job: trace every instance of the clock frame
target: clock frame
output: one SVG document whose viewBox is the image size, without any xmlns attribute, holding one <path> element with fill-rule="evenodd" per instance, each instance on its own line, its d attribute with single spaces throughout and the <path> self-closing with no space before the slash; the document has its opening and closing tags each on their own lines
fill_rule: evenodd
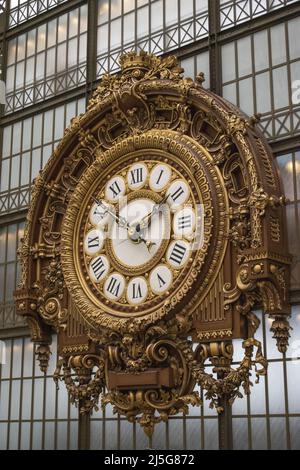
<svg viewBox="0 0 300 470">
<path fill-rule="evenodd" d="M 228 239 L 229 223 L 226 214 L 229 210 L 226 194 L 218 169 L 211 164 L 211 158 L 200 146 L 192 148 L 188 139 L 174 132 L 153 130 L 140 137 L 124 139 L 118 147 L 109 150 L 99 156 L 85 173 L 74 192 L 66 213 L 62 230 L 62 245 L 61 258 L 65 281 L 75 304 L 79 306 L 89 322 L 94 328 L 105 327 L 125 331 L 129 324 L 137 330 L 143 329 L 168 315 L 183 309 L 196 309 L 208 284 L 212 283 L 225 254 Z M 90 282 L 86 265 L 83 272 L 82 261 L 84 257 L 82 245 L 84 226 L 87 222 L 90 209 L 91 195 L 97 195 L 102 185 L 102 195 L 105 186 L 113 174 L 118 175 L 123 173 L 137 161 L 149 161 L 149 157 L 153 157 L 153 165 L 164 162 L 171 166 L 174 176 L 173 182 L 183 178 L 190 185 L 190 195 L 187 203 L 203 205 L 203 226 L 201 230 L 203 241 L 200 248 L 191 253 L 187 263 L 179 272 L 171 267 L 174 278 L 174 286 L 169 294 L 150 299 L 140 307 L 118 304 L 103 300 L 99 301 L 99 289 Z M 137 269 L 120 265 L 114 255 L 111 241 L 109 238 L 106 245 L 114 270 L 125 276 L 140 276 L 148 273 L 164 259 L 170 241 L 166 240 L 148 265 L 144 265 Z M 129 192 L 128 203 L 136 197 L 150 197 L 159 203 L 161 199 L 158 193 L 144 189 Z M 215 202 L 210 199 L 210 180 L 216 181 L 217 185 Z M 209 258 L 209 269 L 201 270 L 207 257 Z M 202 153 L 205 164 L 200 164 L 196 154 Z M 212 251 L 211 239 L 215 232 L 214 248 Z M 217 224 L 220 230 L 212 230 Z M 147 158 L 143 157 L 147 151 Z"/>
<path fill-rule="evenodd" d="M 22 272 L 15 298 L 17 312 L 27 319 L 42 371 L 46 371 L 50 354 L 51 334 L 58 334 L 58 361 L 54 379 L 64 381 L 71 400 L 80 408 L 80 416 L 89 415 L 101 400 L 102 405 L 112 404 L 116 413 L 126 416 L 130 422 L 138 422 L 150 436 L 156 424 L 179 412 L 188 413 L 189 407 L 199 405 L 201 401 L 195 385 L 199 385 L 207 398 L 220 414 L 244 391 L 250 393 L 252 368 L 258 377 L 267 373 L 267 365 L 260 342 L 254 337 L 260 323 L 254 312 L 258 307 L 272 319 L 271 328 L 279 350 L 284 353 L 288 347 L 290 306 L 289 301 L 290 256 L 287 251 L 284 199 L 270 148 L 259 129 L 259 116 L 248 117 L 225 100 L 203 88 L 203 73 L 194 80 L 185 77 L 175 56 L 161 58 L 143 52 L 125 54 L 120 60 L 121 72 L 115 75 L 104 75 L 89 102 L 86 112 L 72 120 L 56 150 L 34 183 L 24 236 L 19 250 Z M 88 232 L 87 217 L 94 198 L 102 197 L 106 182 L 127 167 L 147 158 L 157 164 L 166 163 L 191 185 L 192 204 L 203 204 L 203 243 L 183 269 L 178 284 L 172 279 L 172 291 L 142 305 L 113 308 L 109 299 L 100 305 L 96 286 L 91 283 L 84 255 L 84 237 Z M 147 193 L 160 203 L 160 194 L 152 180 L 149 188 L 129 181 L 117 180 L 125 193 L 127 184 L 139 194 Z M 233 339 L 241 339 L 245 356 L 236 368 L 232 368 Z M 206 372 L 205 365 L 210 360 L 215 376 Z M 114 267 L 126 283 L 131 271 L 120 272 Z M 156 261 L 149 266 L 149 277 L 157 265 Z M 144 271 L 136 272 L 133 276 L 144 276 Z"/>
</svg>

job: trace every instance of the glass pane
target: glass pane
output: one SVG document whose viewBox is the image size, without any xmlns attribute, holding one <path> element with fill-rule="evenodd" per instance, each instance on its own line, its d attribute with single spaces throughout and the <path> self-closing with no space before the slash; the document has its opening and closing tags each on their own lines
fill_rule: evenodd
<svg viewBox="0 0 300 470">
<path fill-rule="evenodd" d="M 283 413 L 285 412 L 284 393 L 284 387 L 283 366 L 281 362 L 275 362 L 273 363 L 269 363 L 268 372 L 268 381 L 269 403 L 269 409 L 271 414 Z"/>
<path fill-rule="evenodd" d="M 86 31 L 87 31 L 87 5 L 83 5 L 80 9 L 80 32 L 82 33 Z"/>
<path fill-rule="evenodd" d="M 260 74 L 255 77 L 256 83 L 256 92 L 257 110 L 255 110 L 259 113 L 264 113 L 270 111 L 271 107 L 270 84 L 270 79 L 269 72 L 265 72 L 267 73 Z"/>
<path fill-rule="evenodd" d="M 35 53 L 36 35 L 36 30 L 32 30 L 28 32 L 27 39 L 27 49 L 26 53 L 27 57 L 34 54 Z"/>
<path fill-rule="evenodd" d="M 196 419 L 187 419 L 186 422 L 186 432 L 188 437 L 187 442 L 187 449 L 196 450 L 200 450 L 201 448 L 201 423 L 200 419 L 194 420 Z"/>
<path fill-rule="evenodd" d="M 287 68 L 288 67 L 284 66 L 273 70 L 273 78 L 274 100 L 274 105 L 275 109 L 281 108 L 289 105 L 289 92 L 287 84 L 288 83 Z"/>
<path fill-rule="evenodd" d="M 11 161 L 11 174 L 10 189 L 15 188 L 19 186 L 20 165 L 20 155 L 16 155 L 18 156 L 13 157 Z"/>
<path fill-rule="evenodd" d="M 22 150 L 24 151 L 29 149 L 31 144 L 31 138 L 32 122 L 32 118 L 30 118 L 23 121 L 23 126 L 22 145 Z"/>
<path fill-rule="evenodd" d="M 21 447 L 20 445 L 21 450 L 28 450 L 30 447 L 30 430 L 31 424 L 29 423 L 22 423 L 21 428 Z"/>
<path fill-rule="evenodd" d="M 99 7 L 98 8 L 98 24 L 104 23 L 104 22 L 108 21 L 109 5 L 109 1 L 107 0 L 99 0 L 98 3 Z"/>
<path fill-rule="evenodd" d="M 123 0 L 123 12 L 126 13 L 135 9 L 135 0 Z"/>
<path fill-rule="evenodd" d="M 185 73 L 183 74 L 187 77 L 191 77 L 194 78 L 195 76 L 195 72 L 194 57 L 190 57 L 181 61 L 181 65 L 183 69 L 184 67 Z"/>
<path fill-rule="evenodd" d="M 7 420 L 8 418 L 9 397 L 9 382 L 7 381 L 3 381 L 1 382 L 0 393 L 0 420 Z"/>
<path fill-rule="evenodd" d="M 44 448 L 47 450 L 53 450 L 54 448 L 55 427 L 55 423 L 53 422 L 46 422 L 45 425 L 45 441 Z"/>
<path fill-rule="evenodd" d="M 300 22 L 300 18 L 298 17 L 288 22 L 289 40 L 289 49 L 290 59 L 295 59 L 300 57 L 300 45 L 299 38 Z"/>
<path fill-rule="evenodd" d="M 144 7 L 144 8 L 138 10 L 137 17 L 137 34 L 138 38 L 142 37 L 148 34 L 149 34 L 149 11 L 148 7 Z"/>
<path fill-rule="evenodd" d="M 43 140 L 44 144 L 49 142 L 53 140 L 53 110 L 50 110 L 45 113 L 44 114 L 44 122 L 47 122 L 47 124 L 48 125 L 44 126 Z"/>
<path fill-rule="evenodd" d="M 20 152 L 21 148 L 21 122 L 14 124 L 13 129 L 13 146 L 12 150 L 13 154 L 16 154 Z"/>
<path fill-rule="evenodd" d="M 69 13 L 69 37 L 72 37 L 78 35 L 79 23 L 78 16 L 79 10 L 77 9 L 73 10 Z"/>
<path fill-rule="evenodd" d="M 21 186 L 28 185 L 30 181 L 30 154 L 29 152 L 22 154 L 21 167 L 21 183 L 20 181 Z"/>
<path fill-rule="evenodd" d="M 255 33 L 254 36 L 254 44 L 255 66 L 255 70 L 258 71 L 269 67 L 269 57 L 268 40 L 268 36 L 267 31 L 260 31 L 262 32 Z"/>
<path fill-rule="evenodd" d="M 253 418 L 251 419 L 252 441 L 252 449 L 257 450 L 263 450 L 267 449 L 267 427 L 266 425 L 267 423 L 265 418 Z"/>
<path fill-rule="evenodd" d="M 271 34 L 272 56 L 272 64 L 275 65 L 285 62 L 286 62 L 286 47 L 285 32 L 285 28 L 284 24 L 280 24 L 271 28 Z"/>
<path fill-rule="evenodd" d="M 98 54 L 99 54 L 107 52 L 108 46 L 108 26 L 107 24 L 103 26 L 99 28 L 98 28 L 97 47 Z"/>
<path fill-rule="evenodd" d="M 57 47 L 57 72 L 63 72 L 66 68 L 66 44 L 64 43 Z"/>
<path fill-rule="evenodd" d="M 58 32 L 57 36 L 58 38 L 58 42 L 61 42 L 66 40 L 67 36 L 67 14 L 60 16 L 58 20 Z"/>
<path fill-rule="evenodd" d="M 57 449 L 62 450 L 66 450 L 67 448 L 67 422 L 59 422 L 57 426 L 57 440 L 58 444 L 57 445 Z"/>
<path fill-rule="evenodd" d="M 38 28 L 37 43 L 37 51 L 39 52 L 45 49 L 46 45 L 46 25 L 42 25 Z"/>
<path fill-rule="evenodd" d="M 249 115 L 254 115 L 253 91 L 252 78 L 247 78 L 249 79 L 241 80 L 239 83 L 239 99 L 240 103 L 239 104 L 242 111 Z"/>
<path fill-rule="evenodd" d="M 233 432 L 233 446 L 234 450 L 247 450 L 248 448 L 248 420 L 245 418 L 233 418 L 232 422 Z"/>
<path fill-rule="evenodd" d="M 205 449 L 208 450 L 216 450 L 219 448 L 218 437 L 218 420 L 216 419 L 206 419 L 204 422 L 204 433 Z"/>
<path fill-rule="evenodd" d="M 56 24 L 57 20 L 55 19 L 54 19 L 47 24 L 48 28 L 48 39 L 47 46 L 48 48 L 56 44 Z"/>
<path fill-rule="evenodd" d="M 78 48 L 78 38 L 75 37 L 69 41 L 68 48 L 68 67 L 76 65 L 78 60 L 77 56 Z"/>
<path fill-rule="evenodd" d="M 17 60 L 19 61 L 25 58 L 26 37 L 26 35 L 25 34 L 18 36 L 18 45 L 17 56 Z"/>
<path fill-rule="evenodd" d="M 151 32 L 153 32 L 157 31 L 161 29 L 163 25 L 163 5 L 162 0 L 157 1 L 151 4 Z"/>
<path fill-rule="evenodd" d="M 110 34 L 111 48 L 113 48 L 119 46 L 121 43 L 121 19 L 117 19 L 117 20 L 112 21 L 110 25 L 111 29 Z"/>
<path fill-rule="evenodd" d="M 111 18 L 114 18 L 121 15 L 121 12 L 122 0 L 111 0 Z"/>
<path fill-rule="evenodd" d="M 124 16 L 123 38 L 123 42 L 126 44 L 134 40 L 135 36 L 135 15 L 136 14 L 132 13 Z"/>
<path fill-rule="evenodd" d="M 11 415 L 10 415 L 12 420 L 18 420 L 20 417 L 19 413 L 20 409 L 20 380 L 13 380 L 11 383 L 11 398 L 10 411 Z"/>
<path fill-rule="evenodd" d="M 251 42 L 250 37 L 246 37 L 237 41 L 238 53 L 238 67 L 239 77 L 253 73 L 252 72 L 252 67 L 251 46 Z"/>
<path fill-rule="evenodd" d="M 292 201 L 295 199 L 294 192 L 294 186 L 293 167 L 292 154 L 286 154 L 288 155 L 283 155 L 279 156 L 276 160 L 279 167 L 280 176 L 283 184 L 284 193 L 286 197 Z"/>
<path fill-rule="evenodd" d="M 22 392 L 22 418 L 23 420 L 32 418 L 31 417 L 31 412 L 32 392 L 32 380 L 30 379 L 24 379 L 22 387 L 23 387 Z"/>
<path fill-rule="evenodd" d="M 235 50 L 234 43 L 230 43 L 222 47 L 222 73 L 223 83 L 233 80 L 236 78 L 235 62 Z"/>
<path fill-rule="evenodd" d="M 180 17 L 181 19 L 193 16 L 194 12 L 193 4 L 193 0 L 180 0 Z"/>
<path fill-rule="evenodd" d="M 286 449 L 286 422 L 285 418 L 271 418 L 270 421 L 271 444 L 271 449 L 273 450 L 277 450 Z"/>
<path fill-rule="evenodd" d="M 177 450 L 184 449 L 183 434 L 183 419 L 178 420 L 174 419 L 176 420 L 169 420 L 169 445 L 171 449 L 175 449 Z"/>
<path fill-rule="evenodd" d="M 165 10 L 165 21 L 167 26 L 171 25 L 178 22 L 178 0 L 167 0 L 167 4 Z"/>
<path fill-rule="evenodd" d="M 7 54 L 8 52 L 7 61 L 7 65 L 9 65 L 13 64 L 16 60 L 16 43 L 17 39 L 16 38 L 14 39 L 9 41 L 8 44 L 8 49 Z"/>
</svg>

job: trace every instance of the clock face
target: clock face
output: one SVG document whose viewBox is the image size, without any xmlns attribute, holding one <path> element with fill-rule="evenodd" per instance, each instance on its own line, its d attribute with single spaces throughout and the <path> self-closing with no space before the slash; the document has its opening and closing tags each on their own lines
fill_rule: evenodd
<svg viewBox="0 0 300 470">
<path fill-rule="evenodd" d="M 100 304 L 117 312 L 131 315 L 166 302 L 183 282 L 191 268 L 196 251 L 195 246 L 197 237 L 203 226 L 203 217 L 199 210 L 201 198 L 185 168 L 179 164 L 175 166 L 171 160 L 129 158 L 123 164 L 118 166 L 115 171 L 100 179 L 83 210 L 83 215 L 80 222 L 79 249 L 80 268 L 90 293 Z"/>
<path fill-rule="evenodd" d="M 94 160 L 83 173 L 69 201 L 63 222 L 61 242 L 61 258 L 64 281 L 76 307 L 84 320 L 91 327 L 115 331 L 144 330 L 164 319 L 177 314 L 188 315 L 195 313 L 214 281 L 226 252 L 227 240 L 224 236 L 229 225 L 227 200 L 221 174 L 209 154 L 201 146 L 182 135 L 168 130 L 152 130 L 143 134 L 122 139 L 106 151 L 99 150 Z"/>
</svg>

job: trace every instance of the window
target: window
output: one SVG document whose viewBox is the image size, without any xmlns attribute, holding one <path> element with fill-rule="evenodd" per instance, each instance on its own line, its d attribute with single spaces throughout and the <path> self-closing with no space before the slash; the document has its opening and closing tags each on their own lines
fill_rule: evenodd
<svg viewBox="0 0 300 470">
<path fill-rule="evenodd" d="M 87 32 L 87 6 L 84 5 L 34 29 L 20 35 L 8 41 L 8 53 L 6 83 L 7 83 L 6 112 L 9 113 L 63 92 L 69 89 L 76 87 L 85 82 L 86 76 Z"/>
<path fill-rule="evenodd" d="M 132 50 L 142 50 L 158 54 L 169 51 L 193 42 L 208 35 L 208 0 L 137 0 L 137 4 L 131 0 L 98 0 L 98 9 L 97 76 L 101 76 L 106 71 L 113 72 L 119 68 L 118 58 L 122 52 Z"/>
<path fill-rule="evenodd" d="M 237 25 L 244 22 L 251 20 L 257 17 L 268 13 L 275 10 L 286 6 L 292 3 L 296 3 L 298 0 L 228 0 L 220 0 L 221 7 L 220 10 L 220 17 L 221 29 L 226 29 Z"/>
<path fill-rule="evenodd" d="M 0 244 L 1 248 L 0 253 L 0 329 L 23 325 L 24 323 L 21 317 L 16 316 L 13 298 L 13 293 L 16 287 L 19 276 L 19 266 L 17 262 L 17 250 L 24 231 L 24 221 L 16 223 L 2 226 L 0 226 Z"/>
<path fill-rule="evenodd" d="M 69 124 L 72 118 L 85 110 L 85 98 L 80 100 L 71 102 L 28 118 L 16 123 L 4 127 L 3 132 L 3 140 L 1 166 L 0 195 L 0 215 L 9 212 L 26 208 L 29 203 L 29 196 L 31 183 L 38 173 L 45 165 L 57 144 L 63 135 L 64 130 Z"/>
<path fill-rule="evenodd" d="M 222 72 L 223 94 L 224 98 L 238 105 L 249 115 L 256 113 L 262 113 L 261 125 L 266 136 L 271 140 L 280 138 L 300 132 L 300 104 L 293 103 L 292 89 L 293 85 L 300 76 L 300 49 L 297 37 L 300 26 L 300 17 L 280 24 L 228 43 L 222 46 Z"/>
<path fill-rule="evenodd" d="M 55 7 L 60 4 L 65 2 L 68 0 L 44 0 L 40 1 L 34 0 L 11 0 L 10 4 L 9 23 L 9 28 L 12 28 L 48 10 Z"/>
</svg>

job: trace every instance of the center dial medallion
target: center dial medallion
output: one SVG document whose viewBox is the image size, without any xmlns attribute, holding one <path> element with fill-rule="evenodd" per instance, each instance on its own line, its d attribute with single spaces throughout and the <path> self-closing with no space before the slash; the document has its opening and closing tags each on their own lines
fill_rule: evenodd
<svg viewBox="0 0 300 470">
<path fill-rule="evenodd" d="M 86 279 L 91 285 L 95 298 L 113 309 L 127 309 L 129 313 L 163 301 L 175 291 L 188 273 L 192 259 L 192 247 L 197 228 L 203 222 L 197 219 L 196 205 L 200 200 L 185 171 L 181 171 L 179 164 L 175 169 L 167 160 L 163 161 L 151 160 L 133 161 L 130 165 L 119 166 L 107 179 L 103 178 L 90 197 L 90 204 L 85 213 L 85 223 L 82 241 Z"/>
</svg>

